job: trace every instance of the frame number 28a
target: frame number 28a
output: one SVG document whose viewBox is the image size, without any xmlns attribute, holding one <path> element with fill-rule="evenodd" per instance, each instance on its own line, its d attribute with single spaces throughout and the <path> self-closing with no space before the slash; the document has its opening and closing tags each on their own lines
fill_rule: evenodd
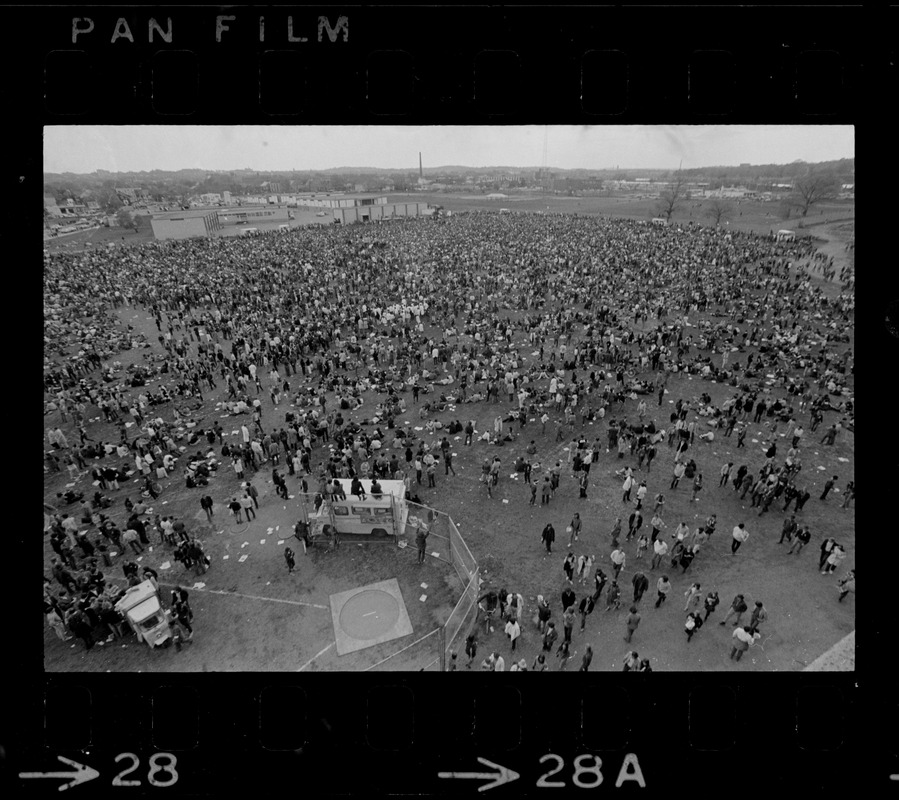
<svg viewBox="0 0 899 800">
<path fill-rule="evenodd" d="M 148 761 L 149 769 L 146 777 L 148 782 L 151 786 L 163 788 L 172 786 L 178 782 L 177 759 L 175 755 L 163 752 L 153 754 Z M 133 753 L 127 752 L 118 754 L 115 759 L 116 763 L 130 759 L 131 764 L 118 773 L 112 780 L 112 785 L 120 787 L 133 787 L 142 785 L 140 780 L 128 779 L 124 777 L 138 771 L 140 763 L 139 757 Z"/>
<path fill-rule="evenodd" d="M 583 754 L 575 757 L 573 761 L 573 768 L 570 778 L 573 785 L 578 788 L 591 789 L 599 786 L 603 783 L 602 767 L 603 763 L 601 758 L 594 754 Z M 537 788 L 566 788 L 567 784 L 564 780 L 551 780 L 553 776 L 559 775 L 565 769 L 565 761 L 560 755 L 548 754 L 540 758 L 539 764 L 555 763 L 553 767 L 539 777 L 536 783 Z M 615 783 L 616 788 L 620 787 L 624 782 L 633 781 L 644 789 L 646 785 L 636 754 L 629 753 L 625 755 Z"/>
</svg>

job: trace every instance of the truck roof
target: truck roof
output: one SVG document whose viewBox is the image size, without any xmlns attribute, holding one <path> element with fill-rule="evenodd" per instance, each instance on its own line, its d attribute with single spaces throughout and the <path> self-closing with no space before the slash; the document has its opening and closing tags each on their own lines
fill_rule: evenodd
<svg viewBox="0 0 899 800">
<path fill-rule="evenodd" d="M 152 582 L 148 579 L 128 589 L 125 595 L 114 605 L 117 611 L 124 612 L 143 602 L 151 597 L 156 597 L 157 591 Z"/>
<path fill-rule="evenodd" d="M 139 623 L 156 614 L 161 608 L 158 597 L 155 595 L 147 598 L 138 604 L 130 608 L 125 612 L 134 622 Z"/>
<path fill-rule="evenodd" d="M 397 480 L 379 480 L 384 496 L 391 495 L 398 499 L 404 499 L 405 495 L 405 485 L 403 481 Z M 351 491 L 352 479 L 340 478 L 339 482 L 345 493 L 349 496 Z M 372 479 L 361 478 L 360 481 L 367 494 L 370 495 Z M 333 478 L 329 482 L 333 484 Z"/>
</svg>

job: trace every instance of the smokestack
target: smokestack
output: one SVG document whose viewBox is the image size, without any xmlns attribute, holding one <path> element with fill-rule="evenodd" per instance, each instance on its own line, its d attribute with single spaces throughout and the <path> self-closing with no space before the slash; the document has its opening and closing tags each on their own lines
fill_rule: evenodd
<svg viewBox="0 0 899 800">
<path fill-rule="evenodd" d="M 419 152 L 420 172 L 420 178 L 424 178 L 423 177 L 422 158 L 421 153 L 422 152 Z"/>
</svg>

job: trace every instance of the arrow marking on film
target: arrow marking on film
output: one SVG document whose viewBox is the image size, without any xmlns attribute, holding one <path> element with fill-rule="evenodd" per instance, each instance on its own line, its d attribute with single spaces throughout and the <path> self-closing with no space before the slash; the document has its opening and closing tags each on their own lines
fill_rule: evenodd
<svg viewBox="0 0 899 800">
<path fill-rule="evenodd" d="M 503 784 L 511 782 L 521 777 L 517 772 L 479 757 L 478 762 L 485 766 L 498 770 L 498 772 L 439 772 L 437 776 L 441 778 L 460 779 L 491 779 L 491 781 L 478 787 L 478 791 L 482 792 Z"/>
<path fill-rule="evenodd" d="M 34 778 L 66 778 L 71 780 L 59 786 L 57 790 L 62 791 L 71 787 L 94 779 L 99 777 L 100 773 L 92 768 L 61 756 L 57 756 L 58 760 L 65 764 L 75 768 L 75 771 L 67 772 L 62 771 L 54 772 L 20 772 L 19 777 L 23 779 Z"/>
</svg>

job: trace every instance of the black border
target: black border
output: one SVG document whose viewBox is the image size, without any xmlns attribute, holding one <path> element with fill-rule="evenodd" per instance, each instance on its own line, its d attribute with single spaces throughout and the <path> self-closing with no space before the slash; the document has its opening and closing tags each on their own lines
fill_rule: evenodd
<svg viewBox="0 0 899 800">
<path fill-rule="evenodd" d="M 897 98 L 893 43 L 897 9 L 863 6 L 723 7 L 484 7 L 329 6 L 218 11 L 216 6 L 165 9 L 117 6 L 12 8 L 3 12 L 9 41 L 2 54 L 8 153 L 3 174 L 27 232 L 42 189 L 41 125 L 46 124 L 203 123 L 288 124 L 735 123 L 856 124 L 861 231 L 858 258 L 863 265 L 858 283 L 857 362 L 895 365 L 899 342 L 884 323 L 887 307 L 898 300 L 897 276 L 885 236 L 893 209 L 873 200 L 891 184 L 889 119 Z M 437 769 L 476 770 L 475 755 L 518 769 L 523 779 L 500 792 L 542 794 L 533 788 L 540 754 L 556 751 L 569 762 L 582 748 L 571 734 L 581 696 L 608 709 L 609 743 L 622 728 L 629 728 L 626 750 L 637 754 L 650 791 L 757 793 L 766 789 L 844 791 L 860 784 L 887 789 L 889 773 L 899 772 L 897 692 L 886 676 L 893 644 L 885 629 L 891 604 L 877 602 L 876 593 L 892 589 L 886 564 L 879 588 L 867 577 L 856 617 L 863 623 L 857 673 L 778 674 L 688 673 L 627 676 L 594 673 L 559 678 L 364 674 L 42 675 L 42 629 L 31 560 L 41 542 L 25 514 L 15 514 L 5 534 L 13 538 L 5 652 L 17 675 L 5 685 L 14 713 L 0 715 L 0 786 L 19 796 L 18 769 L 49 768 L 55 755 L 43 750 L 44 688 L 87 687 L 102 711 L 86 761 L 102 767 L 103 778 L 72 791 L 98 796 L 125 794 L 108 786 L 115 752 L 153 753 L 150 695 L 161 686 L 194 690 L 201 707 L 201 746 L 183 756 L 186 771 L 175 793 L 222 797 L 225 792 L 306 791 L 324 795 L 452 792 L 434 777 Z M 263 45 L 292 52 L 307 71 L 307 110 L 299 116 L 269 116 L 254 107 L 260 45 L 245 28 L 230 43 L 214 43 L 215 13 L 303 19 L 305 29 L 319 12 L 350 17 L 348 42 Z M 273 753 L 260 749 L 255 731 L 256 697 L 266 687 L 302 687 L 310 704 L 305 721 L 308 742 L 296 753 Z M 628 111 L 615 115 L 586 114 L 581 106 L 580 53 L 587 49 L 624 51 L 629 57 Z M 395 753 L 369 748 L 364 725 L 367 692 L 382 685 L 413 689 L 415 730 L 412 749 Z M 194 115 L 163 115 L 153 110 L 151 85 L 154 49 L 192 50 L 203 76 Z M 737 66 L 731 111 L 721 116 L 697 112 L 688 99 L 686 67 L 694 50 L 730 50 Z M 407 51 L 416 62 L 412 112 L 401 116 L 371 113 L 366 71 L 375 50 Z M 690 697 L 694 691 L 733 693 L 738 720 L 734 746 L 719 752 L 690 749 Z M 843 87 L 832 115 L 806 114 L 795 68 L 797 54 L 806 50 L 836 51 L 842 60 Z M 494 99 L 513 109 L 505 115 L 487 114 L 472 93 L 472 56 L 483 50 L 517 50 L 521 74 L 516 84 L 493 87 Z M 12 298 L 39 292 L 37 228 L 19 242 L 12 222 L 0 232 L 11 258 Z M 887 405 L 877 437 L 873 415 L 859 416 L 858 464 L 891 487 Z M 497 718 L 489 731 L 472 727 L 471 703 L 501 703 L 504 690 L 519 693 L 525 709 L 520 748 L 505 750 L 515 721 Z M 81 49 L 94 68 L 92 84 L 80 85 L 77 64 L 62 94 L 45 82 L 49 53 Z M 174 17 L 177 37 L 172 45 L 147 46 L 144 21 L 151 14 Z M 91 16 L 98 22 L 95 39 L 73 46 L 70 34 L 72 16 Z M 117 16 L 136 20 L 136 43 L 108 43 Z M 87 103 L 92 110 L 74 117 L 50 113 L 47 97 L 55 90 L 54 102 Z M 38 313 L 8 313 L 8 335 L 38 327 Z M 610 748 L 601 790 L 612 791 L 623 748 Z M 890 511 L 867 527 L 890 547 Z M 857 514 L 873 516 L 874 480 L 867 480 Z M 171 99 L 170 111 L 190 107 L 190 83 Z M 828 745 L 843 740 L 836 750 L 801 749 L 797 740 Z M 392 720 L 387 719 L 377 741 L 390 741 Z M 801 693 L 804 723 L 797 727 L 796 704 Z M 21 352 L 25 375 L 37 358 Z M 23 441 L 22 453 L 29 464 L 34 443 Z M 18 367 L 17 335 L 11 349 Z M 27 403 L 26 420 L 38 405 Z"/>
</svg>

